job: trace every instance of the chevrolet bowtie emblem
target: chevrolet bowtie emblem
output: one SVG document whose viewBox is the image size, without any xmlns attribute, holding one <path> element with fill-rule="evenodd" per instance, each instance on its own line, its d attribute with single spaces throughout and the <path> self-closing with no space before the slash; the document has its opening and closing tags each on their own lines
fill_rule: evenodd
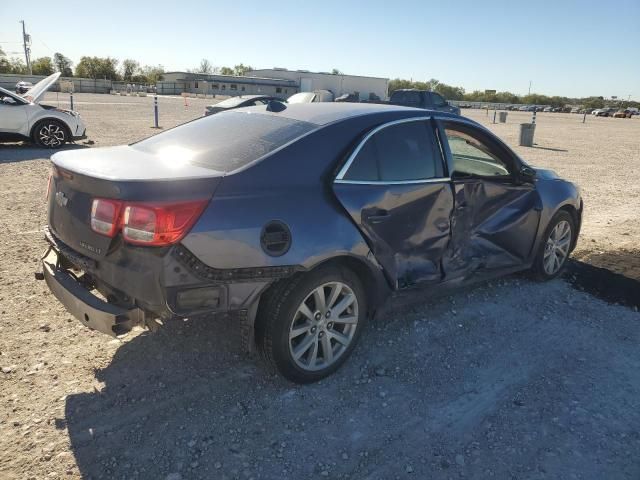
<svg viewBox="0 0 640 480">
<path fill-rule="evenodd" d="M 57 192 L 55 196 L 56 203 L 61 207 L 65 207 L 68 203 L 68 197 L 62 192 Z"/>
</svg>

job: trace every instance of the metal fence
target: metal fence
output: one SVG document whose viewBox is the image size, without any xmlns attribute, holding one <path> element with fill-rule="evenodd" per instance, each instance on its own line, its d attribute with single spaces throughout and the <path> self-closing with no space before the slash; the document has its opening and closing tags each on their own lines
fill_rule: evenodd
<svg viewBox="0 0 640 480">
<path fill-rule="evenodd" d="M 94 79 L 82 78 L 61 77 L 49 90 L 55 92 L 61 90 L 61 85 L 68 83 L 73 83 L 73 92 L 80 93 L 107 93 L 111 92 L 113 81 L 105 79 Z M 36 84 L 46 76 L 30 75 L 0 74 L 0 87 L 4 88 L 13 92 L 17 83 L 21 81 L 30 82 Z"/>
</svg>

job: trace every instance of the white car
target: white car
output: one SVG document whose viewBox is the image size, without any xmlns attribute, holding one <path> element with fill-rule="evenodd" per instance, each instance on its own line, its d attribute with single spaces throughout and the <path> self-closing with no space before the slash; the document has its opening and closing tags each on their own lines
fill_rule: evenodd
<svg viewBox="0 0 640 480">
<path fill-rule="evenodd" d="M 306 103 L 329 102 L 334 102 L 334 94 L 327 90 L 316 90 L 312 92 L 300 92 L 291 96 L 287 99 L 287 103 Z"/>
<path fill-rule="evenodd" d="M 61 73 L 55 73 L 39 82 L 23 95 L 17 95 L 0 87 L 0 140 L 10 141 L 23 140 L 31 140 L 41 147 L 50 148 L 59 148 L 67 142 L 85 138 L 86 126 L 77 112 L 46 105 L 39 104 L 45 93 L 58 79 Z"/>
</svg>

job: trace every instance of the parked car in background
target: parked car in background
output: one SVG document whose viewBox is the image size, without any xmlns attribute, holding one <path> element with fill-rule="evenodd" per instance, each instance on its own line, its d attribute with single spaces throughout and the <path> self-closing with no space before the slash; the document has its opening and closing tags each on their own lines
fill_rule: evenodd
<svg viewBox="0 0 640 480">
<path fill-rule="evenodd" d="M 23 94 L 33 87 L 33 85 L 31 82 L 21 81 L 16 84 L 15 89 L 15 93 L 19 94 Z"/>
<path fill-rule="evenodd" d="M 277 101 L 284 102 L 284 100 L 276 97 L 265 95 L 243 95 L 231 97 L 216 104 L 210 105 L 205 107 L 204 116 L 206 116 L 228 110 L 238 108 L 261 105 L 265 105 L 272 101 Z"/>
<path fill-rule="evenodd" d="M 42 261 L 42 274 L 52 292 L 83 325 L 113 336 L 128 332 L 135 324 L 218 313 L 236 318 L 246 348 L 258 347 L 281 374 L 294 382 L 314 382 L 336 371 L 352 352 L 368 320 L 392 291 L 428 287 L 432 293 L 529 268 L 542 280 L 558 277 L 579 235 L 583 208 L 579 188 L 550 171 L 530 167 L 500 139 L 478 123 L 450 113 L 386 105 L 353 103 L 289 104 L 276 113 L 267 106 L 238 109 L 204 117 L 127 146 L 65 151 L 54 155 L 48 193 L 48 226 L 45 232 L 50 248 Z"/>
<path fill-rule="evenodd" d="M 79 114 L 75 111 L 58 108 L 40 103 L 46 92 L 58 79 L 61 73 L 56 73 L 42 80 L 22 95 L 16 95 L 0 87 L 0 140 L 8 141 L 31 140 L 41 147 L 50 148 L 58 148 L 68 142 L 85 138 L 85 126 Z"/>
<path fill-rule="evenodd" d="M 334 102 L 334 95 L 332 91 L 326 90 L 316 90 L 312 92 L 300 92 L 291 96 L 287 99 L 287 103 L 295 104 L 298 103 L 313 103 Z"/>
<path fill-rule="evenodd" d="M 352 102 L 350 103 L 358 102 L 360 101 L 359 96 L 354 93 L 347 93 L 335 98 L 335 102 Z"/>
<path fill-rule="evenodd" d="M 428 109 L 456 114 L 460 115 L 460 108 L 449 103 L 439 94 L 432 91 L 412 89 L 399 89 L 392 93 L 388 102 L 375 102 L 416 108 Z"/>
<path fill-rule="evenodd" d="M 552 112 L 555 110 L 551 107 L 546 107 L 541 111 L 546 112 Z"/>
<path fill-rule="evenodd" d="M 591 113 L 596 116 L 601 116 L 606 117 L 610 116 L 614 113 L 614 109 L 612 108 L 600 108 L 602 109 L 597 109 L 592 111 Z"/>
<path fill-rule="evenodd" d="M 615 118 L 631 118 L 632 116 L 632 114 L 630 110 L 626 109 L 620 109 L 612 115 Z"/>
</svg>

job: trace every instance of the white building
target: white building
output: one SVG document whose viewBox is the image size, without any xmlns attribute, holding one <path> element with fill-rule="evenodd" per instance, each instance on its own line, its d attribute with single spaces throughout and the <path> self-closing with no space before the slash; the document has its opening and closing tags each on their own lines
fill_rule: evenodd
<svg viewBox="0 0 640 480">
<path fill-rule="evenodd" d="M 286 98 L 298 92 L 310 92 L 316 90 L 330 90 L 336 97 L 346 94 L 357 94 L 361 100 L 367 100 L 386 99 L 389 79 L 384 78 L 313 72 L 302 70 L 288 70 L 284 68 L 251 70 L 244 76 L 240 76 L 183 72 L 166 72 L 156 86 L 158 94 L 169 94 L 178 95 L 184 92 L 200 94 L 229 96 L 253 94 L 263 94 Z"/>
<path fill-rule="evenodd" d="M 156 86 L 158 94 L 165 94 L 178 95 L 185 92 L 198 94 L 232 96 L 254 94 L 272 95 L 277 97 L 286 98 L 298 92 L 297 84 L 293 81 L 279 78 L 268 78 L 252 76 L 239 76 L 182 72 L 165 72 L 162 81 L 157 82 Z"/>
<path fill-rule="evenodd" d="M 300 92 L 307 92 L 317 90 L 328 90 L 333 92 L 336 97 L 346 94 L 355 93 L 363 100 L 386 99 L 388 94 L 388 85 L 389 79 L 385 78 L 360 76 L 341 74 L 335 74 L 324 72 L 312 72 L 305 70 L 289 70 L 285 68 L 274 68 L 270 69 L 261 69 L 253 70 L 247 73 L 248 76 L 273 78 L 290 80 L 295 82 Z"/>
</svg>

